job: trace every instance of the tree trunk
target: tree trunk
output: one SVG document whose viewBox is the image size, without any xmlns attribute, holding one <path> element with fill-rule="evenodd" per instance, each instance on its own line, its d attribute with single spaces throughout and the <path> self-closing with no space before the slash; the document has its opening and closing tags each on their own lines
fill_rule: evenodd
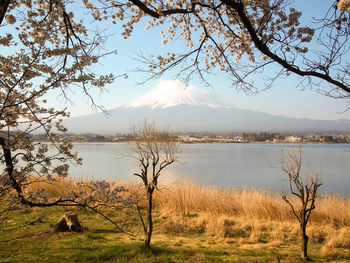
<svg viewBox="0 0 350 263">
<path fill-rule="evenodd" d="M 78 220 L 78 216 L 76 213 L 70 212 L 68 212 L 64 214 L 60 219 L 53 227 L 52 231 L 55 232 L 64 232 L 68 231 L 77 232 L 82 232 L 83 229 Z"/>
<path fill-rule="evenodd" d="M 153 191 L 148 190 L 147 192 L 148 202 L 147 221 L 147 232 L 145 233 L 144 248 L 149 250 L 150 246 L 151 239 L 153 228 L 152 209 L 152 205 Z"/>
<path fill-rule="evenodd" d="M 309 259 L 308 256 L 307 249 L 308 241 L 309 237 L 306 234 L 306 225 L 302 224 L 301 227 L 301 237 L 302 241 L 301 248 L 301 256 L 303 260 L 307 260 Z"/>
</svg>

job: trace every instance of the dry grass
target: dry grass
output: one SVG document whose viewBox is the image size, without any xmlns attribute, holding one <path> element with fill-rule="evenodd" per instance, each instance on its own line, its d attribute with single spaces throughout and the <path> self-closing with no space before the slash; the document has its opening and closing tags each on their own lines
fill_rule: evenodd
<svg viewBox="0 0 350 263">
<path fill-rule="evenodd" d="M 341 248 L 350 249 L 350 229 L 349 227 L 345 227 L 333 232 L 332 235 L 329 235 L 329 239 L 326 243 L 325 246 L 331 248 Z"/>
<path fill-rule="evenodd" d="M 28 189 L 31 190 L 40 189 L 44 189 L 48 193 L 50 197 L 55 198 L 60 198 L 64 199 L 64 198 L 68 197 L 73 190 L 77 190 L 77 188 L 75 184 L 78 180 L 69 177 L 67 178 L 56 177 L 49 181 L 43 180 L 37 181 L 33 180 L 33 183 L 28 184 Z"/>
<path fill-rule="evenodd" d="M 181 233 L 191 233 L 199 230 L 217 238 L 232 239 L 243 247 L 258 246 L 270 248 L 279 247 L 299 237 L 299 225 L 289 207 L 281 197 L 281 192 L 263 191 L 252 188 L 248 188 L 241 190 L 233 188 L 206 187 L 190 182 L 180 182 L 180 183 L 168 186 L 155 195 L 156 208 L 166 219 L 166 223 L 170 229 L 175 229 Z M 323 194 L 317 199 L 316 207 L 311 216 L 307 231 L 310 238 L 310 242 L 322 245 L 322 256 L 342 256 L 344 249 L 350 249 L 350 203 L 346 197 L 335 193 L 336 194 Z"/>
<path fill-rule="evenodd" d="M 165 221 L 159 227 L 168 234 L 183 235 L 197 233 L 205 233 L 221 243 L 236 243 L 242 248 L 278 248 L 289 245 L 299 238 L 299 225 L 290 208 L 281 197 L 282 193 L 270 191 L 263 191 L 252 188 L 248 188 L 241 190 L 234 188 L 222 188 L 213 186 L 209 187 L 201 186 L 192 182 L 185 181 L 167 186 L 155 193 L 155 209 Z M 350 204 L 346 197 L 338 194 L 323 194 L 317 199 L 316 208 L 312 213 L 307 232 L 311 243 L 319 244 L 323 256 L 342 258 L 345 250 L 350 249 Z"/>
<path fill-rule="evenodd" d="M 222 188 L 215 186 L 202 186 L 189 181 L 182 181 L 162 188 L 160 191 L 156 191 L 154 195 L 154 208 L 167 218 L 169 215 L 190 218 L 200 214 L 209 219 L 213 218 L 217 221 L 221 220 L 223 225 L 231 225 L 231 217 L 235 218 L 235 222 L 239 219 L 247 219 L 260 222 L 259 225 L 272 222 L 295 222 L 295 218 L 289 207 L 281 197 L 281 193 L 272 191 L 264 191 L 253 188 L 246 188 L 242 190 L 235 188 Z M 314 224 L 331 225 L 336 228 L 350 227 L 350 204 L 347 198 L 341 195 L 335 193 L 333 194 L 324 194 L 319 197 L 316 202 L 316 208 L 312 213 L 310 221 L 311 225 Z M 30 185 L 30 189 L 44 188 L 53 198 L 68 196 L 71 191 L 77 189 L 75 184 L 78 180 L 70 178 L 59 178 L 55 183 L 38 182 Z M 123 182 L 122 185 L 130 190 L 131 194 L 143 202 L 143 187 L 129 182 Z M 297 206 L 297 200 L 294 201 Z"/>
<path fill-rule="evenodd" d="M 330 232 L 328 234 L 326 237 L 326 241 L 321 250 L 321 255 L 323 256 L 342 257 L 344 250 L 350 250 L 350 228 L 348 227 L 342 227 L 344 228 L 337 229 Z"/>
<path fill-rule="evenodd" d="M 183 216 L 189 216 L 201 213 L 208 213 L 217 216 L 223 215 L 267 221 L 290 222 L 295 220 L 294 216 L 291 212 L 290 208 L 281 197 L 281 193 L 270 191 L 263 191 L 252 188 L 246 188 L 242 190 L 234 188 L 222 188 L 215 186 L 211 186 L 207 187 L 185 181 L 166 187 L 156 194 L 155 198 L 156 202 L 156 207 L 161 211 L 167 213 L 181 214 Z M 337 227 L 350 226 L 350 203 L 345 197 L 337 194 L 324 194 L 316 201 L 316 209 L 313 211 L 310 222 L 314 223 L 331 224 Z"/>
<path fill-rule="evenodd" d="M 246 188 L 242 190 L 234 188 L 222 188 L 214 186 L 201 186 L 192 182 L 184 181 L 164 187 L 154 195 L 154 208 L 162 222 L 158 223 L 158 231 L 176 236 L 180 235 L 204 233 L 225 243 L 236 242 L 242 247 L 249 247 L 257 245 L 266 248 L 273 248 L 280 247 L 299 236 L 299 226 L 289 207 L 281 197 L 281 192 L 263 191 L 252 188 Z M 338 194 L 323 194 L 317 199 L 316 208 L 312 213 L 307 232 L 310 238 L 310 242 L 322 245 L 321 254 L 325 256 L 341 256 L 344 250 L 350 249 L 350 203 L 346 197 Z M 65 197 L 72 190 L 76 188 L 74 179 L 60 179 L 55 184 L 37 183 L 31 185 L 31 189 L 44 188 L 54 197 Z M 128 188 L 133 196 L 138 199 L 141 204 L 146 204 L 143 193 L 143 187 L 132 183 L 122 182 L 123 186 Z"/>
<path fill-rule="evenodd" d="M 260 221 L 260 225 L 266 222 L 295 222 L 295 218 L 289 207 L 281 197 L 281 193 L 272 191 L 264 191 L 251 188 L 246 188 L 242 190 L 235 188 L 222 188 L 215 186 L 202 186 L 189 181 L 182 181 L 162 188 L 154 193 L 154 208 L 167 217 L 170 215 L 190 218 L 200 214 L 209 218 L 215 218 L 215 220 L 222 220 L 224 225 L 230 224 L 230 217 L 234 217 L 236 222 L 238 218 Z M 350 203 L 348 199 L 342 195 L 335 194 L 324 194 L 319 197 L 316 202 L 316 209 L 312 212 L 310 223 L 313 224 L 331 225 L 336 228 L 350 227 Z M 38 182 L 30 185 L 30 189 L 44 188 L 53 198 L 61 197 L 65 197 L 74 190 L 76 190 L 75 182 L 79 181 L 71 178 L 59 178 L 55 183 Z M 143 194 L 143 187 L 129 182 L 123 182 L 122 185 L 130 190 L 130 193 L 142 202 L 144 197 Z M 297 206 L 297 200 L 294 201 Z"/>
</svg>

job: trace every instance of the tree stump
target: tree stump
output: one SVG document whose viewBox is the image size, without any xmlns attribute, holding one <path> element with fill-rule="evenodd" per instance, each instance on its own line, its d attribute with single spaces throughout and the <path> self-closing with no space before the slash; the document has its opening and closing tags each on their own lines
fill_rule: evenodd
<svg viewBox="0 0 350 263">
<path fill-rule="evenodd" d="M 78 216 L 77 214 L 72 212 L 67 212 L 69 213 L 65 213 L 60 219 L 53 227 L 53 232 L 65 232 L 69 231 L 78 232 L 82 232 L 83 229 L 78 220 Z"/>
</svg>

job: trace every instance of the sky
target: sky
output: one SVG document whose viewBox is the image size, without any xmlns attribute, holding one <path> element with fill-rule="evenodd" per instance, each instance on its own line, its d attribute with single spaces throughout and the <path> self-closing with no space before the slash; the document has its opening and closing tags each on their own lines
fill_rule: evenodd
<svg viewBox="0 0 350 263">
<path fill-rule="evenodd" d="M 117 55 L 106 56 L 95 68 L 96 72 L 105 74 L 112 73 L 116 75 L 127 73 L 129 78 L 117 78 L 113 84 L 108 86 L 106 93 L 94 92 L 93 94 L 98 104 L 102 105 L 107 109 L 111 109 L 125 105 L 152 91 L 161 81 L 176 81 L 172 74 L 165 74 L 161 80 L 154 79 L 142 84 L 136 84 L 146 78 L 134 69 L 144 66 L 135 60 L 135 54 L 141 50 L 145 54 L 156 54 L 160 51 L 175 51 L 183 48 L 183 42 L 177 41 L 163 46 L 161 40 L 160 29 L 156 28 L 146 31 L 144 23 L 138 24 L 130 38 L 126 40 L 120 35 L 122 27 L 106 22 L 88 25 L 92 28 L 96 26 L 106 28 L 106 32 L 112 35 L 106 44 L 106 50 L 117 50 Z M 215 85 L 207 88 L 198 78 L 194 78 L 189 84 L 200 89 L 208 89 L 215 99 L 223 104 L 245 109 L 260 111 L 276 115 L 283 115 L 289 117 L 324 119 L 350 119 L 350 111 L 343 113 L 346 108 L 346 100 L 335 99 L 323 96 L 315 90 L 301 90 L 295 86 L 299 78 L 293 77 L 278 80 L 273 87 L 254 96 L 249 96 L 235 89 L 225 75 L 218 73 L 211 77 Z M 318 17 L 322 16 L 329 7 L 331 1 L 307 0 L 309 1 L 297 0 L 295 2 L 297 9 L 301 10 L 306 19 L 311 16 Z M 72 97 L 73 104 L 68 103 L 67 106 L 72 116 L 86 115 L 95 113 L 84 96 L 76 92 Z M 54 106 L 61 107 L 64 101 L 54 93 L 49 95 L 49 100 Z"/>
</svg>

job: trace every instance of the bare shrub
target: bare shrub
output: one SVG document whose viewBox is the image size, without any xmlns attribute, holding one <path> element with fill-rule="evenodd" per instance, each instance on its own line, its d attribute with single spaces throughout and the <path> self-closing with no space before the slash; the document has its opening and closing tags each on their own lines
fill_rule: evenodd
<svg viewBox="0 0 350 263">
<path fill-rule="evenodd" d="M 133 174 L 140 178 L 144 187 L 147 197 L 146 220 L 142 214 L 141 207 L 137 203 L 137 208 L 141 221 L 145 235 L 144 248 L 149 249 L 153 230 L 153 221 L 152 217 L 153 205 L 153 196 L 154 190 L 158 189 L 158 180 L 164 169 L 176 161 L 178 145 L 174 137 L 166 129 L 162 130 L 157 129 L 154 124 L 148 124 L 146 120 L 141 128 L 133 128 L 133 140 L 130 146 L 134 154 L 132 157 L 139 163 L 140 171 Z"/>
<path fill-rule="evenodd" d="M 308 259 L 307 251 L 307 247 L 309 238 L 306 233 L 306 228 L 310 218 L 311 213 L 315 208 L 315 203 L 317 196 L 317 190 L 322 184 L 317 174 L 312 173 L 307 175 L 306 182 L 304 182 L 301 174 L 302 164 L 302 149 L 300 145 L 298 150 L 293 149 L 287 152 L 287 159 L 282 153 L 281 164 L 281 169 L 287 177 L 289 182 L 289 187 L 291 196 L 287 196 L 285 193 L 282 197 L 285 201 L 290 207 L 294 215 L 300 223 L 300 234 L 302 242 L 301 247 L 301 257 L 304 259 Z M 296 199 L 299 204 L 296 204 L 292 199 Z"/>
</svg>

